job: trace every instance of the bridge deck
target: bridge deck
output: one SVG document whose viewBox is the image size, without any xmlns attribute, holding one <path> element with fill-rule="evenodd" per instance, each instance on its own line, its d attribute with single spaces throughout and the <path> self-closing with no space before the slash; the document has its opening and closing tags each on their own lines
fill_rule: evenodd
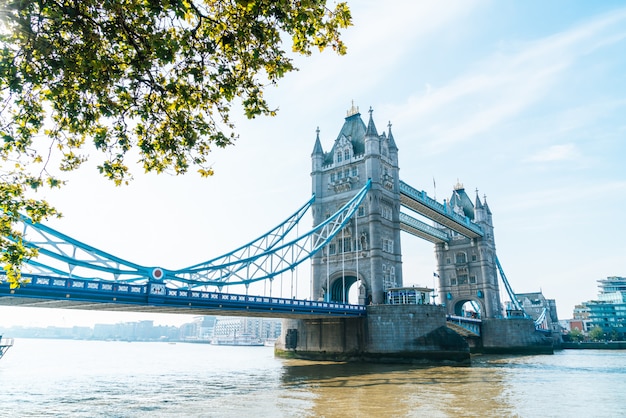
<svg viewBox="0 0 626 418">
<path fill-rule="evenodd" d="M 482 320 L 457 316 L 447 315 L 447 326 L 456 332 L 465 337 L 472 337 L 470 336 L 479 337 L 481 334 L 481 330 Z"/>
<path fill-rule="evenodd" d="M 436 244 L 441 243 L 449 242 L 450 238 L 446 232 L 420 221 L 404 213 L 400 212 L 400 224 L 401 230 L 408 233 Z"/>
<path fill-rule="evenodd" d="M 366 306 L 330 302 L 322 302 L 261 296 L 255 296 L 193 290 L 169 289 L 160 284 L 130 284 L 59 278 L 39 277 L 17 289 L 10 289 L 7 283 L 0 284 L 0 305 L 11 306 L 133 312 L 170 313 L 193 315 L 216 315 L 285 318 L 356 317 L 366 316 Z"/>
</svg>

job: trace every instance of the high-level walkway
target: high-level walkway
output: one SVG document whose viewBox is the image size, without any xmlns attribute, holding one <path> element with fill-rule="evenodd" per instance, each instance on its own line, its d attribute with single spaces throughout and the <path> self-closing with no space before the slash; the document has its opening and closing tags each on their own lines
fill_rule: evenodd
<svg viewBox="0 0 626 418">
<path fill-rule="evenodd" d="M 428 196 L 425 191 L 419 191 L 403 181 L 400 181 L 400 201 L 403 206 L 437 223 L 461 234 L 469 238 L 478 238 L 484 235 L 482 228 L 467 217 L 454 213 L 450 207 L 440 203 Z M 449 235 L 442 229 L 435 228 L 416 219 L 404 213 L 400 214 L 401 228 L 405 231 L 434 243 L 448 242 L 450 239 Z"/>
</svg>

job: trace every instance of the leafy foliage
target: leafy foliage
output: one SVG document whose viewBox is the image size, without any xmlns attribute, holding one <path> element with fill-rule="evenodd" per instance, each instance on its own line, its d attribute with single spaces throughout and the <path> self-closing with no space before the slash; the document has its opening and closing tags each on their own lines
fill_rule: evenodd
<svg viewBox="0 0 626 418">
<path fill-rule="evenodd" d="M 606 339 L 604 331 L 601 327 L 597 326 L 596 326 L 590 330 L 588 334 L 589 339 L 592 341 L 601 341 Z"/>
<path fill-rule="evenodd" d="M 43 187 L 59 187 L 64 183 L 50 169 L 52 165 L 63 171 L 76 170 L 87 158 L 84 147 L 89 140 L 102 155 L 98 170 L 118 185 L 127 183 L 132 177 L 125 161 L 131 151 L 137 154 L 145 171 L 185 173 L 193 166 L 201 176 L 213 175 L 206 158 L 213 147 L 227 147 L 237 139 L 230 116 L 234 102 L 240 103 L 247 117 L 276 114 L 263 97 L 264 88 L 296 69 L 283 46 L 283 37 L 291 37 L 293 51 L 305 55 L 329 47 L 344 55 L 346 48 L 340 37 L 340 30 L 351 25 L 350 11 L 345 3 L 337 3 L 331 11 L 322 0 L 0 0 L 0 126 L 2 166 L 0 170 L 0 249 L 8 280 L 17 286 L 21 262 L 35 253 L 24 246 L 15 227 L 19 212 L 24 212 L 36 221 L 58 213 L 44 201 L 28 198 L 29 193 Z"/>
<path fill-rule="evenodd" d="M 575 328 L 568 333 L 569 339 L 570 341 L 575 342 L 579 342 L 584 340 L 584 335 L 580 329 Z"/>
</svg>

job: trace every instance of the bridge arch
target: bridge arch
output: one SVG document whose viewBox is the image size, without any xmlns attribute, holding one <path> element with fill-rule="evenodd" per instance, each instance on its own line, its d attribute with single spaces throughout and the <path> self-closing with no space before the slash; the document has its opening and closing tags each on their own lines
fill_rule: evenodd
<svg viewBox="0 0 626 418">
<path fill-rule="evenodd" d="M 357 278 L 351 274 L 344 276 L 339 276 L 331 280 L 330 289 L 330 301 L 337 302 L 347 302 L 350 288 L 357 282 Z"/>
<path fill-rule="evenodd" d="M 343 303 L 345 294 L 345 302 L 355 304 L 365 304 L 369 293 L 367 286 L 361 274 L 360 281 L 355 272 L 346 272 L 332 275 L 329 280 L 330 293 L 330 297 L 329 301 Z"/>
<path fill-rule="evenodd" d="M 484 305 L 480 299 L 476 298 L 462 298 L 453 302 L 452 309 L 453 314 L 457 316 L 468 317 L 474 317 L 477 319 L 483 318 L 484 309 Z M 475 315 L 471 313 L 475 311 Z"/>
</svg>

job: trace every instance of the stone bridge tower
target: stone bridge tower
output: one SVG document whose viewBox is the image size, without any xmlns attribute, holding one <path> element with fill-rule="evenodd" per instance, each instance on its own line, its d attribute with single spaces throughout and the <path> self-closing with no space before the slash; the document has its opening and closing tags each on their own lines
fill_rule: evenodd
<svg viewBox="0 0 626 418">
<path fill-rule="evenodd" d="M 402 286 L 402 270 L 399 214 L 400 210 L 398 152 L 391 130 L 391 123 L 387 133 L 378 134 L 372 116 L 373 110 L 369 109 L 369 123 L 365 125 L 357 108 L 353 106 L 348 112 L 343 126 L 330 151 L 324 152 L 320 141 L 318 128 L 312 156 L 312 190 L 315 195 L 315 201 L 312 207 L 314 225 L 320 224 L 354 196 L 356 192 L 364 186 L 368 179 L 372 180 L 371 188 L 356 215 L 332 242 L 312 258 L 311 297 L 315 300 L 348 301 L 348 290 L 355 284 L 358 289 L 358 304 L 383 303 L 386 288 Z"/>
<path fill-rule="evenodd" d="M 476 195 L 475 206 L 466 193 L 462 184 L 457 183 L 449 201 L 443 201 L 446 207 L 480 225 L 484 233 L 483 237 L 471 239 L 449 230 L 452 239 L 447 243 L 436 244 L 435 248 L 438 270 L 440 287 L 439 292 L 442 303 L 446 305 L 448 314 L 459 316 L 473 310 L 478 310 L 478 315 L 482 318 L 502 318 L 502 311 L 497 274 L 495 243 L 493 231 L 492 215 L 485 198 L 483 203 Z"/>
</svg>

